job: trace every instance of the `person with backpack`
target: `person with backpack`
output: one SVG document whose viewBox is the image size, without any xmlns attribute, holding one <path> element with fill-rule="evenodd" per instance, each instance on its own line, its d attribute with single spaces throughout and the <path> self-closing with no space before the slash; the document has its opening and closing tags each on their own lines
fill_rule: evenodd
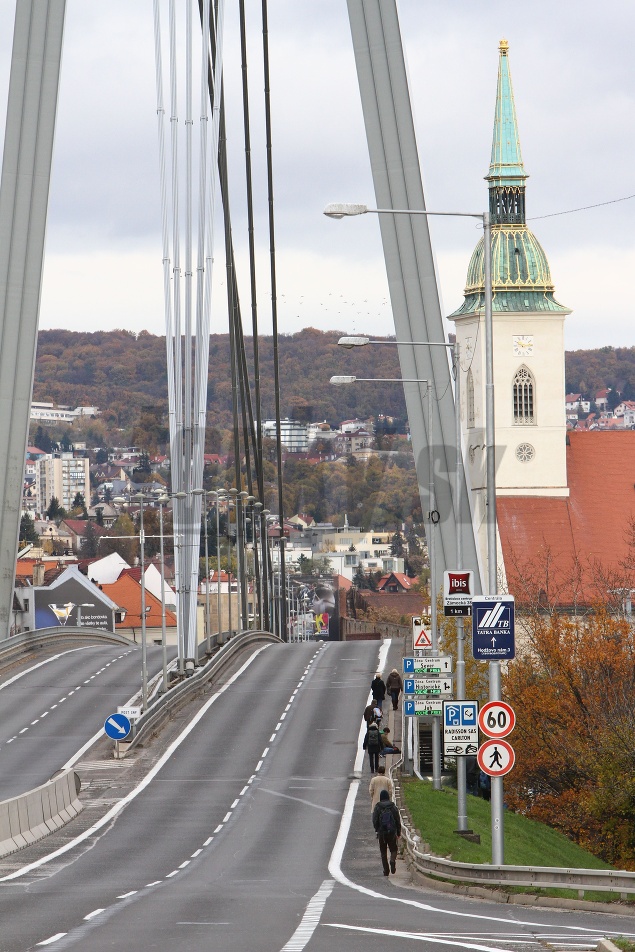
<svg viewBox="0 0 635 952">
<path fill-rule="evenodd" d="M 396 668 L 393 668 L 386 680 L 386 689 L 392 700 L 393 711 L 398 709 L 398 698 L 403 689 L 403 682 L 401 676 Z"/>
<path fill-rule="evenodd" d="M 383 703 L 386 693 L 386 686 L 381 676 L 381 672 L 377 671 L 375 677 L 371 683 L 371 690 L 372 698 L 377 702 L 377 706 L 381 711 L 383 708 Z"/>
<path fill-rule="evenodd" d="M 368 725 L 366 735 L 363 744 L 363 749 L 368 751 L 371 774 L 377 773 L 379 763 L 379 754 L 382 746 L 379 726 L 375 721 L 371 721 Z"/>
<path fill-rule="evenodd" d="M 387 790 L 381 790 L 380 798 L 373 811 L 372 818 L 373 826 L 376 832 L 379 844 L 384 876 L 388 876 L 390 871 L 394 874 L 396 870 L 396 861 L 398 849 L 398 838 L 401 834 L 401 822 L 399 812 L 395 804 L 391 800 Z M 390 851 L 390 867 L 388 861 L 388 851 Z"/>
</svg>

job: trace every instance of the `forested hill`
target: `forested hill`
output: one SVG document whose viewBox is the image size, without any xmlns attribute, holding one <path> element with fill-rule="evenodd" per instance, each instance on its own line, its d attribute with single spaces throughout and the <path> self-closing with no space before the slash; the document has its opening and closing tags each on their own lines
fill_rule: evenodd
<svg viewBox="0 0 635 952">
<path fill-rule="evenodd" d="M 121 428 L 138 420 L 142 410 L 161 411 L 167 407 L 165 338 L 143 332 L 138 335 L 122 330 L 88 333 L 46 329 L 39 334 L 33 399 L 69 405 L 96 405 L 105 413 L 111 410 Z M 282 415 L 309 421 L 323 421 L 338 425 L 343 419 L 375 417 L 380 414 L 404 419 L 405 409 L 402 388 L 396 385 L 366 384 L 335 388 L 329 381 L 331 376 L 344 374 L 382 378 L 400 376 L 396 347 L 368 347 L 346 350 L 336 345 L 342 331 L 322 332 L 308 327 L 299 333 L 281 336 L 279 343 Z M 626 399 L 635 399 L 635 348 L 604 348 L 566 353 L 566 391 L 589 393 L 606 386 L 619 390 Z M 210 340 L 210 365 L 208 389 L 208 406 L 211 418 L 218 427 L 231 426 L 231 388 L 228 335 L 213 335 Z M 274 417 L 273 359 L 272 337 L 263 337 L 260 342 L 261 382 L 264 420 Z M 247 362 L 253 372 L 252 339 L 246 338 Z"/>
<path fill-rule="evenodd" d="M 142 332 L 138 335 L 122 330 L 88 333 L 46 329 L 39 334 L 33 400 L 70 405 L 96 405 L 104 412 L 113 411 L 121 428 L 138 420 L 141 411 L 167 409 L 167 384 L 165 338 Z M 281 415 L 308 421 L 326 421 L 338 425 L 343 419 L 375 417 L 379 414 L 405 419 L 405 407 L 402 388 L 398 385 L 362 384 L 336 388 L 329 381 L 331 376 L 344 374 L 383 378 L 400 376 L 396 347 L 369 347 L 346 350 L 336 345 L 343 332 L 323 332 L 308 327 L 301 332 L 279 337 Z M 231 427 L 231 391 L 229 335 L 212 335 L 210 339 L 210 366 L 208 380 L 208 405 L 211 420 L 219 427 Z M 259 344 L 263 419 L 274 417 L 273 342 L 271 337 L 262 337 Z M 247 360 L 253 380 L 253 348 L 251 338 L 246 338 Z"/>
<path fill-rule="evenodd" d="M 608 346 L 593 350 L 580 350 L 567 352 L 565 365 L 567 393 L 580 393 L 593 399 L 597 390 L 609 387 L 619 392 L 623 399 L 635 400 L 635 347 L 616 348 Z"/>
</svg>

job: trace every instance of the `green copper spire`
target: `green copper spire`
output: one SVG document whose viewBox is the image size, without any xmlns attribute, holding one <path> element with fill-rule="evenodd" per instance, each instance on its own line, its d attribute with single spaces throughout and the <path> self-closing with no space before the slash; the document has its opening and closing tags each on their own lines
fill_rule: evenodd
<svg viewBox="0 0 635 952">
<path fill-rule="evenodd" d="M 491 253 L 493 300 L 493 312 L 540 312 L 571 313 L 554 298 L 554 287 L 546 255 L 537 239 L 527 227 L 525 213 L 525 182 L 527 178 L 522 159 L 510 73 L 507 40 L 501 40 L 499 47 L 499 64 L 494 129 L 490 169 L 486 178 L 489 183 L 489 208 L 492 227 Z M 449 317 L 454 319 L 481 313 L 484 307 L 484 245 L 481 237 L 469 265 L 463 305 Z"/>
<path fill-rule="evenodd" d="M 504 38 L 499 45 L 499 66 L 493 140 L 489 173 L 486 177 L 492 186 L 520 186 L 527 177 L 523 165 L 509 65 L 508 49 L 510 45 Z"/>
</svg>

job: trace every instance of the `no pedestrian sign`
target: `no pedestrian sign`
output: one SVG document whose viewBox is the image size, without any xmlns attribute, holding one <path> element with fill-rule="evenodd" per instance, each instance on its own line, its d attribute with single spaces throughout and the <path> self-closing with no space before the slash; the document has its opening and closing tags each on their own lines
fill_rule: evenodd
<svg viewBox="0 0 635 952">
<path fill-rule="evenodd" d="M 513 749 L 509 743 L 504 740 L 489 739 L 478 749 L 477 760 L 478 764 L 481 770 L 492 777 L 501 777 L 508 773 L 513 768 L 515 761 L 515 754 Z"/>
</svg>

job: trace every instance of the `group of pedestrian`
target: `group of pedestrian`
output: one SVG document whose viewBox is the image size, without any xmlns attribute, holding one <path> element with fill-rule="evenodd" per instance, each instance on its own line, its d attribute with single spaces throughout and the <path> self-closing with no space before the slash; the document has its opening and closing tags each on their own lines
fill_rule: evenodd
<svg viewBox="0 0 635 952">
<path fill-rule="evenodd" d="M 385 682 L 378 671 L 371 684 L 371 701 L 364 710 L 364 720 L 367 726 L 363 747 L 368 752 L 371 775 L 369 790 L 371 798 L 371 812 L 373 827 L 377 835 L 384 876 L 395 873 L 398 848 L 398 839 L 401 834 L 401 821 L 398 809 L 393 801 L 393 785 L 391 779 L 386 776 L 385 766 L 379 763 L 379 757 L 389 753 L 400 753 L 400 749 L 391 740 L 389 727 L 381 728 L 384 701 L 388 693 L 392 701 L 393 710 L 397 710 L 399 696 L 403 689 L 402 678 L 394 667 Z"/>
</svg>

